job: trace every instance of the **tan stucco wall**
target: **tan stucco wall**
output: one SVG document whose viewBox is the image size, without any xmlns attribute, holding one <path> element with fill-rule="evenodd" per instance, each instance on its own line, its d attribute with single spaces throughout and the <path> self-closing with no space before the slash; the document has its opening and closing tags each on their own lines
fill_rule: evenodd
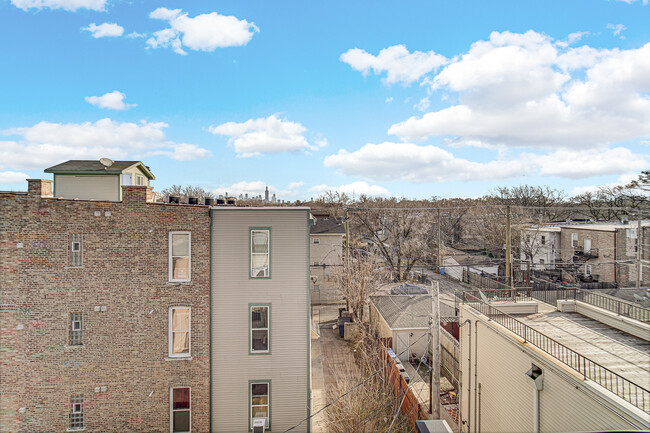
<svg viewBox="0 0 650 433">
<path fill-rule="evenodd" d="M 120 200 L 120 175 L 64 175 L 56 174 L 54 177 L 54 196 L 68 198 L 72 199 L 77 198 L 83 200 L 93 199 L 93 200 L 116 201 Z"/>
</svg>

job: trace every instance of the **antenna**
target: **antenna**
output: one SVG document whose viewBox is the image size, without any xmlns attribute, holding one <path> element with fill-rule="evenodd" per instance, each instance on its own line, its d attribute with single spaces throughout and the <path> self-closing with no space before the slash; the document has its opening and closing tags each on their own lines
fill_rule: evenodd
<svg viewBox="0 0 650 433">
<path fill-rule="evenodd" d="M 108 158 L 100 158 L 99 160 L 101 164 L 105 166 L 107 168 L 113 165 L 114 161 Z"/>
</svg>

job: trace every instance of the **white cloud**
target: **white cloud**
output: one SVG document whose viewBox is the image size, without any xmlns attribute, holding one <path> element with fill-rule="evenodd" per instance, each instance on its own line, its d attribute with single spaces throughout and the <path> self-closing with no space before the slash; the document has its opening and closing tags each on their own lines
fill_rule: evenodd
<svg viewBox="0 0 650 433">
<path fill-rule="evenodd" d="M 137 38 L 142 38 L 146 37 L 146 34 L 144 33 L 132 32 L 128 34 L 125 37 L 134 39 Z"/>
<path fill-rule="evenodd" d="M 492 32 L 489 40 L 474 43 L 468 52 L 456 58 L 434 78 L 426 81 L 433 91 L 454 92 L 459 100 L 455 105 L 392 125 L 388 132 L 406 140 L 422 140 L 432 136 L 484 143 L 495 146 L 550 149 L 602 149 L 616 142 L 650 137 L 650 43 L 638 49 L 622 50 L 602 50 L 584 46 L 564 49 L 556 45 L 548 36 L 531 31 L 521 34 Z"/>
<path fill-rule="evenodd" d="M 233 146 L 236 153 L 241 157 L 249 157 L 269 153 L 279 153 L 306 150 L 317 150 L 320 145 L 325 144 L 321 141 L 316 145 L 311 145 L 303 135 L 307 130 L 302 124 L 279 118 L 275 113 L 266 118 L 251 119 L 241 123 L 229 122 L 216 126 L 210 126 L 209 130 L 212 134 L 225 136 L 229 137 L 228 143 Z"/>
<path fill-rule="evenodd" d="M 153 33 L 152 37 L 147 40 L 147 45 L 152 48 L 161 48 L 170 47 L 178 54 L 185 55 L 186 52 L 183 47 L 198 51 L 213 51 L 217 48 L 246 45 L 259 30 L 256 25 L 245 20 L 241 20 L 233 16 L 225 16 L 214 12 L 207 14 L 201 14 L 191 18 L 180 9 L 171 10 L 166 8 L 159 8 L 150 13 L 150 18 L 168 21 L 170 27 Z"/>
<path fill-rule="evenodd" d="M 590 32 L 586 31 L 577 31 L 579 32 L 574 32 L 568 35 L 566 39 L 561 41 L 557 41 L 556 44 L 560 47 L 565 48 L 579 41 L 584 37 L 590 35 Z"/>
<path fill-rule="evenodd" d="M 348 64 L 354 69 L 368 75 L 371 71 L 378 75 L 386 72 L 386 76 L 383 80 L 385 84 L 401 83 L 406 85 L 414 82 L 448 62 L 445 57 L 432 51 L 426 52 L 415 51 L 411 54 L 404 45 L 396 45 L 381 50 L 377 56 L 372 55 L 364 50 L 357 48 L 351 49 L 340 56 L 340 61 Z"/>
<path fill-rule="evenodd" d="M 626 174 L 620 176 L 616 182 L 611 183 L 604 185 L 598 185 L 578 186 L 573 188 L 570 193 L 571 196 L 574 196 L 589 192 L 593 193 L 598 191 L 599 188 L 604 187 L 614 188 L 615 187 L 628 185 L 629 183 L 638 178 L 638 174 Z"/>
<path fill-rule="evenodd" d="M 86 102 L 101 108 L 116 110 L 125 110 L 131 107 L 137 106 L 137 104 L 128 104 L 124 102 L 126 95 L 118 90 L 105 94 L 101 96 L 89 96 L 84 98 Z"/>
<path fill-rule="evenodd" d="M 526 164 L 510 164 L 506 162 L 496 161 L 485 163 L 479 163 L 455 157 L 452 153 L 434 145 L 420 146 L 410 143 L 399 143 L 385 142 L 378 144 L 367 144 L 357 151 L 351 152 L 342 150 L 325 158 L 325 166 L 339 169 L 343 174 L 358 176 L 377 181 L 403 180 L 413 182 L 442 182 L 454 180 L 484 180 L 509 178 L 524 174 L 528 171 Z"/>
<path fill-rule="evenodd" d="M 627 4 L 633 4 L 637 2 L 639 0 L 617 0 L 615 1 L 623 2 Z M 648 3 L 648 0 L 642 0 L 642 4 L 645 5 L 649 4 Z"/>
<path fill-rule="evenodd" d="M 94 23 L 92 23 L 87 27 L 82 28 L 82 30 L 89 31 L 93 38 L 112 37 L 118 37 L 122 36 L 124 32 L 124 28 L 119 25 L 115 23 L 104 23 L 97 25 Z"/>
<path fill-rule="evenodd" d="M 611 24 L 607 24 L 606 29 L 611 29 L 614 36 L 618 36 L 621 39 L 625 39 L 625 36 L 621 34 L 621 33 L 628 28 L 625 25 L 621 24 L 613 24 L 609 23 Z"/>
<path fill-rule="evenodd" d="M 430 105 L 430 99 L 427 97 L 423 97 L 418 103 L 414 105 L 414 108 L 416 108 L 421 111 L 426 111 Z"/>
<path fill-rule="evenodd" d="M 650 166 L 650 158 L 645 155 L 634 154 L 631 150 L 621 147 L 611 149 L 600 152 L 593 151 L 589 152 L 566 150 L 560 150 L 547 155 L 530 155 L 530 159 L 539 167 L 539 176 L 555 176 L 576 179 L 602 175 L 614 175 L 632 171 L 639 171 Z"/>
<path fill-rule="evenodd" d="M 105 118 L 92 123 L 53 123 L 44 121 L 30 127 L 13 128 L 3 131 L 4 135 L 19 138 L 13 141 L 0 141 L 0 167 L 10 167 L 16 169 L 39 169 L 70 159 L 97 159 L 101 157 L 109 157 L 113 159 L 142 158 L 146 156 L 163 153 L 177 160 L 193 159 L 208 156 L 210 152 L 192 145 L 176 143 L 167 139 L 164 132 L 168 125 L 162 122 L 121 123 Z"/>
<path fill-rule="evenodd" d="M 321 193 L 330 192 L 328 191 L 344 193 L 350 196 L 355 196 L 357 197 L 361 195 L 374 196 L 389 196 L 392 194 L 386 189 L 377 185 L 369 185 L 368 183 L 361 181 L 351 183 L 338 186 L 331 186 L 324 184 L 314 186 L 309 189 L 309 192 Z"/>
<path fill-rule="evenodd" d="M 395 99 L 392 97 L 387 97 L 385 100 L 386 103 L 390 103 Z"/>
<path fill-rule="evenodd" d="M 268 186 L 270 194 L 276 194 L 277 199 L 282 199 L 282 197 L 291 196 L 295 195 L 297 189 L 291 186 L 297 183 L 290 184 L 286 189 L 281 189 L 258 180 L 259 181 L 243 181 L 235 183 L 229 186 L 222 186 L 214 189 L 212 193 L 219 195 L 225 195 L 227 192 L 229 196 L 236 196 L 248 194 L 250 198 L 260 195 L 264 198 L 265 188 Z"/>
<path fill-rule="evenodd" d="M 296 181 L 298 182 L 293 182 L 288 185 L 287 188 L 290 190 L 294 190 L 304 185 L 304 182 L 302 181 Z"/>
<path fill-rule="evenodd" d="M 0 172 L 0 184 L 8 184 L 23 183 L 26 179 L 31 178 L 27 174 L 19 172 L 6 171 L 4 172 Z"/>
<path fill-rule="evenodd" d="M 53 9 L 63 9 L 67 11 L 75 11 L 79 9 L 87 9 L 97 11 L 105 11 L 105 7 L 108 0 L 11 0 L 11 3 L 15 6 L 23 10 L 36 9 L 38 10 L 46 8 Z"/>
</svg>

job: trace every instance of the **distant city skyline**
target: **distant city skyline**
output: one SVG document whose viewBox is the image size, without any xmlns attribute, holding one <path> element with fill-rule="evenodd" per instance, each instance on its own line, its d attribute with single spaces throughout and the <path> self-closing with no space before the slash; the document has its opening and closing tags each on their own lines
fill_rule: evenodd
<svg viewBox="0 0 650 433">
<path fill-rule="evenodd" d="M 156 192 L 177 184 L 199 186 L 216 194 L 256 195 L 268 185 L 269 193 L 290 201 L 314 198 L 327 191 L 341 191 L 351 196 L 478 197 L 500 186 L 548 185 L 574 195 L 600 186 L 626 184 L 650 165 L 650 7 L 647 0 L 591 0 L 531 2 L 330 2 L 326 3 L 239 1 L 214 2 L 83 0 L 4 0 L 0 2 L 0 34 L 6 68 L 0 69 L 0 190 L 26 190 L 26 178 L 49 178 L 42 169 L 70 159 L 141 160 L 154 171 Z"/>
</svg>

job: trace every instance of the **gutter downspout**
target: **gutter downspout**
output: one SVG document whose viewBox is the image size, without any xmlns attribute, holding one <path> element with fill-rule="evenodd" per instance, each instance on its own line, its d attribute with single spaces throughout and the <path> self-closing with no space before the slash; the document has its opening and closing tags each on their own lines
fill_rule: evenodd
<svg viewBox="0 0 650 433">
<path fill-rule="evenodd" d="M 462 433 L 462 381 L 462 344 L 459 344 L 459 360 L 460 358 L 459 367 L 459 376 L 458 381 L 459 379 L 458 390 L 458 401 L 460 402 L 458 406 L 459 413 L 459 417 L 458 429 L 459 433 Z M 470 328 L 471 326 L 471 321 L 467 318 L 463 323 L 459 324 L 458 329 L 459 327 L 459 337 L 460 335 L 460 328 L 466 324 L 470 324 Z M 469 363 L 469 367 L 471 370 L 471 359 Z M 471 340 L 471 328 L 469 333 L 470 338 Z M 470 358 L 471 356 L 471 349 L 470 351 Z"/>
<path fill-rule="evenodd" d="M 468 397 L 468 414 L 467 419 L 468 433 L 472 430 L 470 429 L 471 403 L 471 322 L 468 318 L 464 323 L 468 323 L 470 325 L 468 331 L 468 353 L 469 351 L 468 360 L 468 385 L 467 390 L 468 394 L 467 399 Z M 461 423 L 462 425 L 462 418 Z"/>
<path fill-rule="evenodd" d="M 536 388 L 535 390 L 534 407 L 534 433 L 540 433 L 540 392 L 542 391 Z"/>
<path fill-rule="evenodd" d="M 474 410 L 474 432 L 477 433 L 477 411 L 478 413 L 477 404 L 477 395 L 478 381 L 477 366 L 478 354 L 477 350 L 478 336 L 477 334 L 478 330 L 478 324 L 479 320 L 477 319 L 474 324 L 475 339 L 474 344 L 475 344 L 474 349 Z M 471 352 L 471 346 L 470 349 Z"/>
</svg>

